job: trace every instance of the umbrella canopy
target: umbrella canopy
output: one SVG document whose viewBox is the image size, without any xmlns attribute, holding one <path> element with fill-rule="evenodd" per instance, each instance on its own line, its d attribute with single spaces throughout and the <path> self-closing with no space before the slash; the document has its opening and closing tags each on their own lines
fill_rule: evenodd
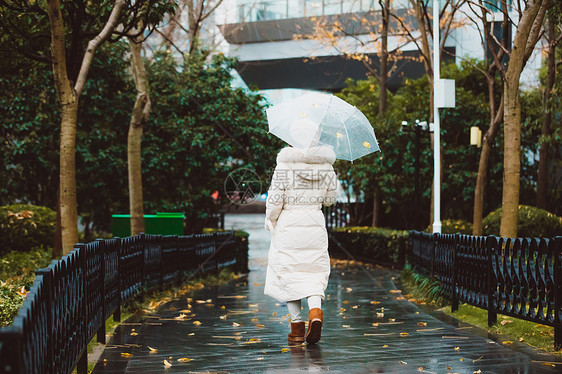
<svg viewBox="0 0 562 374">
<path fill-rule="evenodd" d="M 352 161 L 366 155 L 380 150 L 373 128 L 364 114 L 355 107 L 341 99 L 330 94 L 318 93 L 309 93 L 269 108 L 266 111 L 269 124 L 269 132 L 275 135 L 289 144 L 306 152 L 313 146 L 328 146 L 332 147 L 338 159 Z"/>
</svg>

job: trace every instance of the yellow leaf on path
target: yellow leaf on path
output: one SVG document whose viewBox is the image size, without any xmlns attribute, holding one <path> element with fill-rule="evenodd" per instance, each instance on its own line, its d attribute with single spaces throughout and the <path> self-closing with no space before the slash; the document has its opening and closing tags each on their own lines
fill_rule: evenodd
<svg viewBox="0 0 562 374">
<path fill-rule="evenodd" d="M 222 307 L 221 305 L 221 309 L 225 309 L 225 308 L 224 304 Z"/>
<path fill-rule="evenodd" d="M 479 370 L 473 372 L 473 374 L 479 374 L 483 372 L 479 369 Z"/>
<path fill-rule="evenodd" d="M 384 317 L 384 312 L 377 312 L 377 317 L 382 318 Z"/>
<path fill-rule="evenodd" d="M 349 287 L 347 287 L 346 290 L 347 292 L 351 292 L 353 289 Z"/>
<path fill-rule="evenodd" d="M 340 312 L 344 312 L 347 310 L 344 308 L 340 308 Z"/>
<path fill-rule="evenodd" d="M 375 304 L 380 304 L 380 302 L 378 301 L 371 301 L 370 304 L 377 305 Z"/>
<path fill-rule="evenodd" d="M 256 318 L 251 319 L 252 322 L 256 322 L 259 320 Z"/>
<path fill-rule="evenodd" d="M 403 336 L 407 336 L 410 335 L 406 332 L 401 332 L 400 335 Z"/>
<path fill-rule="evenodd" d="M 233 322 L 232 326 L 233 324 L 233 327 L 238 327 L 241 325 L 239 323 Z"/>
<path fill-rule="evenodd" d="M 502 326 L 503 325 L 510 323 L 513 323 L 513 320 L 503 320 L 500 322 Z"/>
<path fill-rule="evenodd" d="M 394 318 L 389 318 L 389 322 L 394 322 L 397 320 Z"/>
<path fill-rule="evenodd" d="M 385 344 L 381 347 L 386 348 L 389 346 L 386 344 Z"/>
<path fill-rule="evenodd" d="M 287 348 L 284 348 L 283 347 L 282 352 L 287 352 L 291 349 Z"/>
<path fill-rule="evenodd" d="M 204 300 L 196 300 L 196 303 L 201 304 L 203 304 L 207 302 Z"/>
<path fill-rule="evenodd" d="M 343 302 L 344 304 L 348 304 L 350 302 L 348 300 L 344 300 Z"/>
<path fill-rule="evenodd" d="M 223 315 L 218 318 L 225 320 L 223 319 L 226 319 L 227 315 Z"/>
<path fill-rule="evenodd" d="M 258 357 L 257 360 L 260 361 L 264 360 L 264 357 Z"/>
<path fill-rule="evenodd" d="M 184 313 L 187 314 L 191 313 L 191 310 L 189 309 L 183 309 L 185 310 L 181 310 L 180 313 Z"/>
<path fill-rule="evenodd" d="M 262 324 L 257 324 L 256 326 L 259 328 L 263 328 L 265 326 Z"/>
<path fill-rule="evenodd" d="M 121 355 L 123 357 L 128 358 L 132 357 L 132 354 L 124 352 L 122 352 Z"/>
<path fill-rule="evenodd" d="M 501 343 L 503 344 L 513 344 L 513 341 L 505 341 L 503 342 Z"/>
<path fill-rule="evenodd" d="M 201 323 L 200 321 L 193 321 L 193 324 L 198 326 L 202 324 Z"/>
<path fill-rule="evenodd" d="M 391 293 L 400 293 L 403 291 L 399 290 L 393 290 L 395 289 L 388 291 Z"/>
<path fill-rule="evenodd" d="M 135 332 L 131 332 L 130 335 L 132 336 L 136 336 L 139 334 Z"/>
<path fill-rule="evenodd" d="M 274 316 L 278 314 L 275 312 L 272 313 L 273 317 Z"/>
<path fill-rule="evenodd" d="M 377 327 L 379 326 L 379 323 L 377 322 L 373 323 L 372 322 L 372 326 Z"/>
<path fill-rule="evenodd" d="M 260 283 L 254 283 L 254 286 L 260 286 Z"/>
<path fill-rule="evenodd" d="M 358 305 L 356 305 L 351 307 L 354 309 L 356 309 L 360 306 Z"/>
<path fill-rule="evenodd" d="M 455 352 L 456 351 L 459 351 L 460 349 L 460 347 L 456 346 L 458 347 L 454 347 Z"/>
<path fill-rule="evenodd" d="M 418 367 L 418 371 L 423 371 L 423 367 Z"/>
<path fill-rule="evenodd" d="M 191 336 L 195 335 L 195 333 L 190 333 L 187 335 Z"/>
<path fill-rule="evenodd" d="M 150 347 L 151 346 L 147 346 L 149 349 L 151 353 L 155 353 L 158 352 L 158 349 Z"/>
<path fill-rule="evenodd" d="M 407 365 L 407 362 L 404 361 L 400 361 L 401 364 Z"/>
<path fill-rule="evenodd" d="M 165 369 L 166 368 L 168 368 L 172 366 L 172 364 L 168 361 L 165 359 L 163 361 Z"/>
<path fill-rule="evenodd" d="M 178 315 L 180 316 L 174 317 L 174 319 L 180 320 L 188 318 L 188 316 L 187 315 L 182 313 L 183 314 Z"/>
<path fill-rule="evenodd" d="M 189 358 L 180 358 L 176 361 L 183 362 L 189 362 L 193 359 Z"/>
<path fill-rule="evenodd" d="M 425 322 L 418 322 L 417 324 L 420 326 L 427 326 L 427 323 Z"/>
</svg>

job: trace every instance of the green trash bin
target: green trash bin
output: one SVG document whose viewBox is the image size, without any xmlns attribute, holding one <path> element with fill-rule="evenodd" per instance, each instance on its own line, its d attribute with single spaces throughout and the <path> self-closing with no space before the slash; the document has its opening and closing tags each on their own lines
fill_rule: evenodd
<svg viewBox="0 0 562 374">
<path fill-rule="evenodd" d="M 145 227 L 145 233 L 149 234 L 168 235 L 183 235 L 184 223 L 185 217 L 183 213 L 163 212 L 159 212 L 155 215 L 144 215 Z M 130 215 L 118 214 L 114 214 L 112 217 L 112 230 L 114 237 L 125 237 L 130 236 Z"/>
</svg>

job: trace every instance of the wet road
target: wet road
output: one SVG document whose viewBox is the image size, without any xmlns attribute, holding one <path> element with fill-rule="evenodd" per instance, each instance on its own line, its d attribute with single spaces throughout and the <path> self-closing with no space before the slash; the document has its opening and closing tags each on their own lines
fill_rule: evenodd
<svg viewBox="0 0 562 374">
<path fill-rule="evenodd" d="M 263 229 L 263 215 L 230 215 L 226 217 L 226 228 L 239 228 L 250 232 L 250 275 L 226 285 L 204 288 L 193 293 L 189 301 L 186 296 L 166 304 L 155 313 L 132 318 L 119 326 L 95 368 L 94 373 L 251 372 L 283 373 L 302 372 L 371 373 L 400 373 L 411 372 L 434 373 L 528 373 L 560 373 L 559 368 L 532 361 L 551 361 L 551 356 L 528 355 L 531 351 L 522 344 L 515 343 L 508 347 L 483 335 L 483 331 L 463 324 L 448 323 L 425 312 L 407 300 L 396 287 L 393 279 L 399 274 L 383 268 L 338 265 L 333 268 L 323 307 L 325 320 L 322 338 L 319 344 L 288 346 L 287 339 L 289 322 L 286 307 L 263 294 L 269 239 L 269 233 Z M 176 319 L 183 312 L 187 318 Z M 303 315 L 307 315 L 308 308 L 304 302 L 305 309 Z"/>
</svg>

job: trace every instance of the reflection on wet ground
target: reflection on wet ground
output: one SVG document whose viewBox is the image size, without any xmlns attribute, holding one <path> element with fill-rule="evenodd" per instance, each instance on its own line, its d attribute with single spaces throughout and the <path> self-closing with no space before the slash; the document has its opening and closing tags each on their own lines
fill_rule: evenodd
<svg viewBox="0 0 562 374">
<path fill-rule="evenodd" d="M 482 331 L 463 324 L 448 323 L 427 313 L 408 301 L 408 297 L 397 290 L 393 279 L 399 274 L 380 267 L 337 266 L 333 268 L 323 307 L 325 320 L 322 339 L 318 345 L 288 345 L 289 321 L 285 305 L 265 296 L 263 292 L 269 242 L 269 233 L 263 229 L 263 215 L 228 215 L 225 226 L 244 229 L 250 233 L 250 273 L 248 277 L 220 286 L 204 288 L 193 293 L 190 300 L 185 297 L 166 304 L 155 313 L 131 318 L 119 327 L 109 342 L 93 373 L 212 372 L 283 372 L 398 373 L 411 372 L 434 373 L 517 373 L 557 373 L 560 369 L 536 361 L 552 361 L 552 356 L 529 355 L 481 335 Z M 186 317 L 177 319 L 183 311 Z M 307 315 L 306 302 L 303 314 Z"/>
</svg>

